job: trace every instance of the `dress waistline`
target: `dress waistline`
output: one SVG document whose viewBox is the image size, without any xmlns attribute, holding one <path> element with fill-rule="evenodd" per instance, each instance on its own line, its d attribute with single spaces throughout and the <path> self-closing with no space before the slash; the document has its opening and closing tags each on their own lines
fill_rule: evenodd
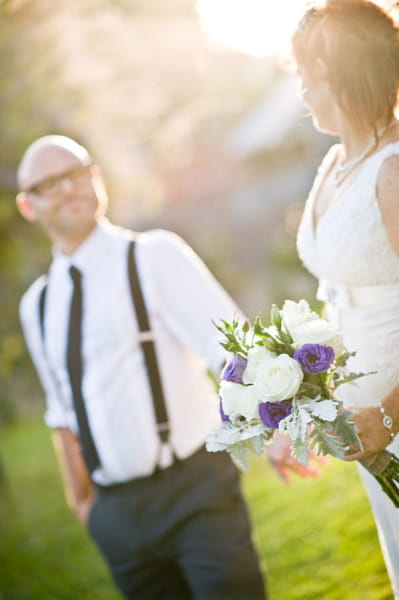
<svg viewBox="0 0 399 600">
<path fill-rule="evenodd" d="M 370 286 L 346 286 L 333 283 L 325 279 L 320 279 L 319 286 L 317 292 L 317 299 L 321 301 L 331 303 L 334 307 L 339 309 L 344 308 L 373 306 L 385 299 L 393 298 L 397 297 L 399 302 L 399 281 L 395 283 Z"/>
</svg>

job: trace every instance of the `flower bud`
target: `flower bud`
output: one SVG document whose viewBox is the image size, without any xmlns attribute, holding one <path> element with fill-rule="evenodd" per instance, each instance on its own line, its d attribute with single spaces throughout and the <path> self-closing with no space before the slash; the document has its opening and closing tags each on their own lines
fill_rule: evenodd
<svg viewBox="0 0 399 600">
<path fill-rule="evenodd" d="M 284 331 L 283 328 L 280 332 L 280 338 L 283 343 L 284 341 L 284 344 L 292 344 L 293 340 L 290 333 L 287 332 L 289 331 Z"/>
<path fill-rule="evenodd" d="M 269 337 L 265 337 L 263 341 L 263 345 L 264 345 L 266 349 L 272 352 L 276 352 L 277 350 L 277 344 L 273 339 Z"/>
<path fill-rule="evenodd" d="M 281 321 L 282 323 L 280 310 L 278 308 L 275 304 L 273 304 L 271 310 L 271 321 L 272 325 L 273 325 L 279 329 L 281 328 Z"/>
<path fill-rule="evenodd" d="M 246 333 L 250 330 L 250 324 L 248 320 L 249 319 L 246 319 L 243 324 L 242 326 L 242 330 L 245 334 Z"/>
<path fill-rule="evenodd" d="M 279 333 L 281 339 L 283 343 L 287 344 L 291 344 L 293 341 L 293 339 L 290 333 L 286 331 L 282 330 Z"/>
</svg>

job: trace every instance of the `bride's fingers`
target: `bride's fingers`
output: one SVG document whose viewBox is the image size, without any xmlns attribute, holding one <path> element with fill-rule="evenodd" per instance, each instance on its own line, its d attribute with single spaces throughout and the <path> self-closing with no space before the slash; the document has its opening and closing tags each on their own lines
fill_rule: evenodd
<svg viewBox="0 0 399 600">
<path fill-rule="evenodd" d="M 365 450 L 359 448 L 359 446 L 352 446 L 348 445 L 344 447 L 344 449 L 345 454 L 343 460 L 348 461 L 355 461 L 363 459 L 372 454 L 372 452 L 364 451 Z"/>
<path fill-rule="evenodd" d="M 286 467 L 282 467 L 276 471 L 278 474 L 284 482 L 288 484 L 291 480 L 290 473 L 289 469 Z"/>
<path fill-rule="evenodd" d="M 289 470 L 285 464 L 277 461 L 270 461 L 270 463 L 273 469 L 276 473 L 284 482 L 289 483 L 290 479 Z"/>
<path fill-rule="evenodd" d="M 360 459 L 360 458 L 364 458 L 364 457 L 363 453 L 358 452 L 358 453 L 347 455 L 344 456 L 343 460 L 349 462 L 356 461 Z"/>
<path fill-rule="evenodd" d="M 319 463 L 321 465 L 325 466 L 331 463 L 328 457 L 324 455 L 318 454 L 313 450 L 312 450 L 310 454 L 310 459 L 311 461 Z"/>
<path fill-rule="evenodd" d="M 320 475 L 319 469 L 314 465 L 310 463 L 308 465 L 304 465 L 299 462 L 293 457 L 289 456 L 286 461 L 287 467 L 292 471 L 303 477 L 316 477 Z"/>
<path fill-rule="evenodd" d="M 348 462 L 361 460 L 373 454 L 372 452 L 356 451 L 352 451 L 351 453 L 345 454 L 343 460 Z"/>
</svg>

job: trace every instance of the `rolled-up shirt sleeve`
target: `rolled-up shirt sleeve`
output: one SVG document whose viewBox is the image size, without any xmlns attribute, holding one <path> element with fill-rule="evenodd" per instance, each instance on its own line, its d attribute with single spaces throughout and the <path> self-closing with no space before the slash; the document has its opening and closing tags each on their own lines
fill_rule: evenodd
<svg viewBox="0 0 399 600">
<path fill-rule="evenodd" d="M 40 294 L 46 282 L 46 278 L 44 275 L 34 282 L 21 299 L 19 310 L 21 324 L 26 344 L 33 363 L 44 391 L 46 400 L 46 407 L 44 418 L 46 425 L 51 428 L 64 427 L 69 427 L 69 421 L 55 380 L 50 371 L 48 363 L 45 356 L 43 342 L 40 330 L 39 307 L 39 300 Z"/>
<path fill-rule="evenodd" d="M 169 231 L 157 230 L 152 232 L 152 270 L 155 275 L 155 281 L 158 303 L 157 307 L 168 327 L 180 341 L 194 352 L 203 357 L 214 372 L 218 372 L 226 359 L 226 352 L 220 344 L 222 336 L 214 325 L 221 320 L 243 319 L 241 311 L 198 256 L 179 236 Z"/>
</svg>

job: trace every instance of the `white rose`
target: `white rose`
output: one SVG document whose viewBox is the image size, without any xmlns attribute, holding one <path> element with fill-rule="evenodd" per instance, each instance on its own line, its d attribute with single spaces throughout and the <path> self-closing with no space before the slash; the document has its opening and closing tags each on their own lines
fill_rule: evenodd
<svg viewBox="0 0 399 600">
<path fill-rule="evenodd" d="M 249 349 L 247 358 L 248 362 L 242 377 L 243 383 L 248 384 L 254 383 L 257 373 L 258 369 L 262 364 L 267 362 L 271 359 L 277 356 L 263 346 L 256 346 Z"/>
<path fill-rule="evenodd" d="M 306 322 L 290 331 L 293 339 L 295 347 L 299 348 L 305 344 L 318 344 L 331 346 L 334 350 L 336 357 L 339 357 L 345 350 L 341 337 L 337 330 L 328 322 L 320 318 L 319 320 Z"/>
<path fill-rule="evenodd" d="M 311 310 L 307 302 L 303 299 L 297 302 L 290 300 L 285 301 L 281 312 L 284 323 L 290 332 L 297 327 L 304 323 L 321 319 L 315 312 Z"/>
<path fill-rule="evenodd" d="M 303 372 L 301 366 L 297 361 L 286 354 L 282 354 L 277 357 L 272 359 L 259 368 L 254 386 L 260 402 L 278 402 L 284 400 L 293 398 L 298 391 L 303 379 Z"/>
<path fill-rule="evenodd" d="M 221 383 L 219 392 L 221 397 L 223 412 L 232 419 L 242 416 L 249 420 L 253 418 L 259 417 L 258 410 L 259 401 L 258 400 L 253 385 L 247 386 L 238 383 L 227 381 L 222 381 Z"/>
</svg>

